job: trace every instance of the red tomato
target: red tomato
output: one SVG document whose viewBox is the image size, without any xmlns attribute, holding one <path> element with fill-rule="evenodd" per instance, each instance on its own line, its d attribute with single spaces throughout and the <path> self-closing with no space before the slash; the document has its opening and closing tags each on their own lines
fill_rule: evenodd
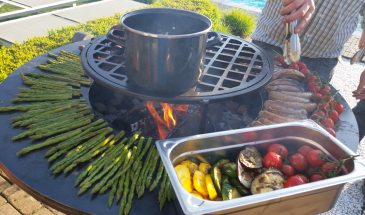
<svg viewBox="0 0 365 215">
<path fill-rule="evenodd" d="M 308 75 L 306 74 L 310 74 L 310 71 L 307 69 L 301 69 L 300 72 L 306 76 Z"/>
<path fill-rule="evenodd" d="M 293 155 L 289 158 L 289 161 L 293 168 L 298 171 L 302 171 L 306 170 L 307 166 L 308 166 L 306 157 L 304 155 L 297 153 Z"/>
<path fill-rule="evenodd" d="M 308 90 L 309 89 L 312 88 L 312 87 L 317 85 L 317 83 L 315 82 L 309 82 L 307 85 Z"/>
<path fill-rule="evenodd" d="M 286 147 L 280 144 L 273 144 L 268 147 L 268 152 L 274 152 L 285 158 L 286 157 L 288 156 L 288 151 Z"/>
<path fill-rule="evenodd" d="M 307 69 L 307 67 L 305 63 L 301 62 L 299 62 L 298 65 L 300 70 Z"/>
<path fill-rule="evenodd" d="M 301 154 L 305 156 L 307 156 L 307 154 L 308 152 L 313 150 L 311 147 L 307 146 L 303 146 L 299 148 L 297 152 L 297 153 Z"/>
<path fill-rule="evenodd" d="M 280 62 L 281 61 L 283 60 L 283 57 L 280 55 L 278 55 L 277 58 Z"/>
<path fill-rule="evenodd" d="M 344 106 L 341 104 L 334 102 L 334 107 L 336 111 L 337 111 L 340 116 L 344 110 Z"/>
<path fill-rule="evenodd" d="M 286 182 L 284 186 L 284 188 L 292 187 L 295 186 L 305 184 L 305 183 L 302 178 L 295 176 L 291 176 Z"/>
<path fill-rule="evenodd" d="M 326 89 L 322 89 L 320 92 L 323 96 L 327 95 L 329 92 L 330 91 Z"/>
<path fill-rule="evenodd" d="M 281 166 L 280 169 L 287 177 L 290 177 L 294 175 L 295 173 L 294 169 L 291 165 L 285 164 Z"/>
<path fill-rule="evenodd" d="M 305 183 L 309 183 L 309 180 L 305 175 L 301 174 L 296 174 L 298 175 L 294 175 L 301 178 Z"/>
<path fill-rule="evenodd" d="M 333 104 L 335 103 L 333 97 L 329 96 L 330 97 L 325 97 L 324 100 L 326 103 L 329 102 Z"/>
<path fill-rule="evenodd" d="M 299 70 L 299 66 L 297 64 L 293 64 L 293 63 L 289 65 L 289 68 L 291 68 L 295 70 Z"/>
<path fill-rule="evenodd" d="M 280 168 L 282 163 L 282 159 L 280 155 L 274 152 L 270 152 L 266 154 L 266 155 L 263 159 L 263 163 L 266 168 L 272 168 L 270 167 L 276 168 Z"/>
<path fill-rule="evenodd" d="M 337 169 L 334 163 L 333 165 L 331 162 L 326 162 L 321 165 L 320 170 L 324 173 L 326 177 L 330 177 L 329 174 L 330 170 L 333 169 Z"/>
<path fill-rule="evenodd" d="M 331 128 L 325 127 L 327 128 L 325 128 L 327 132 L 329 132 L 332 136 L 336 137 L 336 132 Z"/>
<path fill-rule="evenodd" d="M 317 94 L 313 94 L 311 98 L 312 101 L 317 103 L 317 104 L 321 101 L 323 97 L 322 94 L 318 93 Z M 311 83 L 313 83 L 312 81 Z"/>
<path fill-rule="evenodd" d="M 257 133 L 254 131 L 250 131 L 242 134 L 243 136 L 245 141 L 249 141 L 248 142 L 257 140 Z"/>
<path fill-rule="evenodd" d="M 281 60 L 281 64 L 284 68 L 288 68 L 290 66 L 283 60 Z"/>
<path fill-rule="evenodd" d="M 323 112 L 325 111 L 314 111 L 311 118 L 315 121 L 317 121 L 318 117 L 319 115 L 319 117 L 323 117 L 323 118 L 327 115 Z"/>
<path fill-rule="evenodd" d="M 314 75 L 310 75 L 312 76 L 307 77 L 307 82 L 309 82 L 313 81 L 317 83 L 318 82 L 318 78 Z"/>
<path fill-rule="evenodd" d="M 318 106 L 319 110 L 327 111 L 331 109 L 331 104 L 323 103 L 319 103 Z"/>
<path fill-rule="evenodd" d="M 339 115 L 337 111 L 335 110 L 331 111 L 328 112 L 329 119 L 330 118 L 334 121 L 332 122 L 336 122 L 338 119 Z"/>
<path fill-rule="evenodd" d="M 324 164 L 324 160 L 322 160 L 318 157 L 321 155 L 325 155 L 324 154 L 321 150 L 311 150 L 313 151 L 309 151 L 307 155 L 306 155 L 308 163 L 314 166 L 318 166 L 322 164 L 323 162 Z"/>
<path fill-rule="evenodd" d="M 308 166 L 305 172 L 308 176 L 312 175 L 314 171 L 315 172 L 316 171 L 316 167 L 312 166 L 313 165 L 308 165 Z"/>
<path fill-rule="evenodd" d="M 277 61 L 277 57 L 273 57 L 275 58 L 272 60 Z"/>
<path fill-rule="evenodd" d="M 324 127 L 328 127 L 333 129 L 334 125 L 334 123 L 332 119 L 331 118 L 327 118 L 325 119 L 321 119 L 320 121 L 321 125 L 322 123 Z"/>
<path fill-rule="evenodd" d="M 260 133 L 259 136 L 258 141 L 269 140 L 274 138 L 274 137 L 272 132 L 263 132 L 265 133 Z M 259 148 L 260 146 L 263 150 L 267 150 L 267 148 L 273 143 L 271 142 L 267 142 L 265 143 L 259 144 Z"/>
<path fill-rule="evenodd" d="M 331 89 L 332 88 L 328 85 L 323 85 L 321 89 L 323 90 L 327 90 L 330 91 Z"/>
<path fill-rule="evenodd" d="M 313 86 L 308 90 L 311 92 L 315 94 L 316 93 L 320 93 L 321 91 L 319 86 Z"/>
<path fill-rule="evenodd" d="M 325 178 L 322 174 L 318 173 L 314 173 L 310 178 L 310 182 L 321 181 L 319 180 L 324 180 Z"/>
</svg>

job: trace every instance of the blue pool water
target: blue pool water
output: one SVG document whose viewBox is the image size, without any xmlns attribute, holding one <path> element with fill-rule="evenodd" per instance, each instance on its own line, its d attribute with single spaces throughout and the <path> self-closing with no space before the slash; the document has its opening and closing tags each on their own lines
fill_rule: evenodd
<svg viewBox="0 0 365 215">
<path fill-rule="evenodd" d="M 259 8 L 263 9 L 265 4 L 266 0 L 228 0 L 236 3 L 241 3 L 246 5 Z M 359 22 L 358 26 L 356 30 L 357 31 L 361 32 L 362 30 L 361 31 L 360 20 L 360 16 L 359 18 Z"/>
</svg>

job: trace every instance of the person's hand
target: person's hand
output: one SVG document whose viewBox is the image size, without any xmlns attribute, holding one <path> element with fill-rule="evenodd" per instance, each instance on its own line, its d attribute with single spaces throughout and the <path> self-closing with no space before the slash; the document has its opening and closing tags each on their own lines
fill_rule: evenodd
<svg viewBox="0 0 365 215">
<path fill-rule="evenodd" d="M 357 100 L 364 99 L 365 97 L 365 70 L 364 70 L 361 75 L 360 78 L 359 84 L 357 88 L 358 89 L 352 92 L 353 94 L 353 98 L 354 96 Z"/>
<path fill-rule="evenodd" d="M 302 31 L 309 21 L 315 10 L 315 7 L 314 0 L 284 0 L 283 3 L 284 8 L 280 11 L 280 15 L 285 16 L 282 20 L 283 24 L 291 22 L 295 20 L 301 19 L 295 29 L 295 33 L 299 33 Z M 293 11 L 293 10 L 297 10 L 295 12 L 287 16 L 284 15 L 286 15 Z"/>
<path fill-rule="evenodd" d="M 361 38 L 360 38 L 358 47 L 360 50 L 363 46 L 365 49 L 365 43 L 364 45 L 365 37 L 365 32 L 363 29 L 362 33 Z"/>
</svg>

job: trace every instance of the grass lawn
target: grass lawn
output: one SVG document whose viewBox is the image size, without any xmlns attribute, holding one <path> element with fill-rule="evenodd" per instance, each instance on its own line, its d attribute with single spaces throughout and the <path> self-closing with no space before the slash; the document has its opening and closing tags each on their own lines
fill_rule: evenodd
<svg viewBox="0 0 365 215">
<path fill-rule="evenodd" d="M 10 4 L 6 4 L 0 8 L 0 14 L 8 12 L 10 12 L 22 9 L 22 8 L 15 6 L 14 6 Z"/>
</svg>

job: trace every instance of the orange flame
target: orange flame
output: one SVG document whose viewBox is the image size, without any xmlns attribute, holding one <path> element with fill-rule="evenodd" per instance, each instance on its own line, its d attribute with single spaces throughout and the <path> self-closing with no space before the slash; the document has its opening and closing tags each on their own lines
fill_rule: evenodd
<svg viewBox="0 0 365 215">
<path fill-rule="evenodd" d="M 188 108 L 188 105 L 172 105 L 165 103 L 160 103 L 163 108 L 163 111 L 164 115 L 162 120 L 153 106 L 154 102 L 150 101 L 147 102 L 147 107 L 151 114 L 158 128 L 160 136 L 160 139 L 166 139 L 167 135 L 166 131 L 166 127 L 171 130 L 175 125 L 176 127 L 176 115 L 174 115 L 174 111 L 180 111 L 187 112 Z"/>
</svg>

